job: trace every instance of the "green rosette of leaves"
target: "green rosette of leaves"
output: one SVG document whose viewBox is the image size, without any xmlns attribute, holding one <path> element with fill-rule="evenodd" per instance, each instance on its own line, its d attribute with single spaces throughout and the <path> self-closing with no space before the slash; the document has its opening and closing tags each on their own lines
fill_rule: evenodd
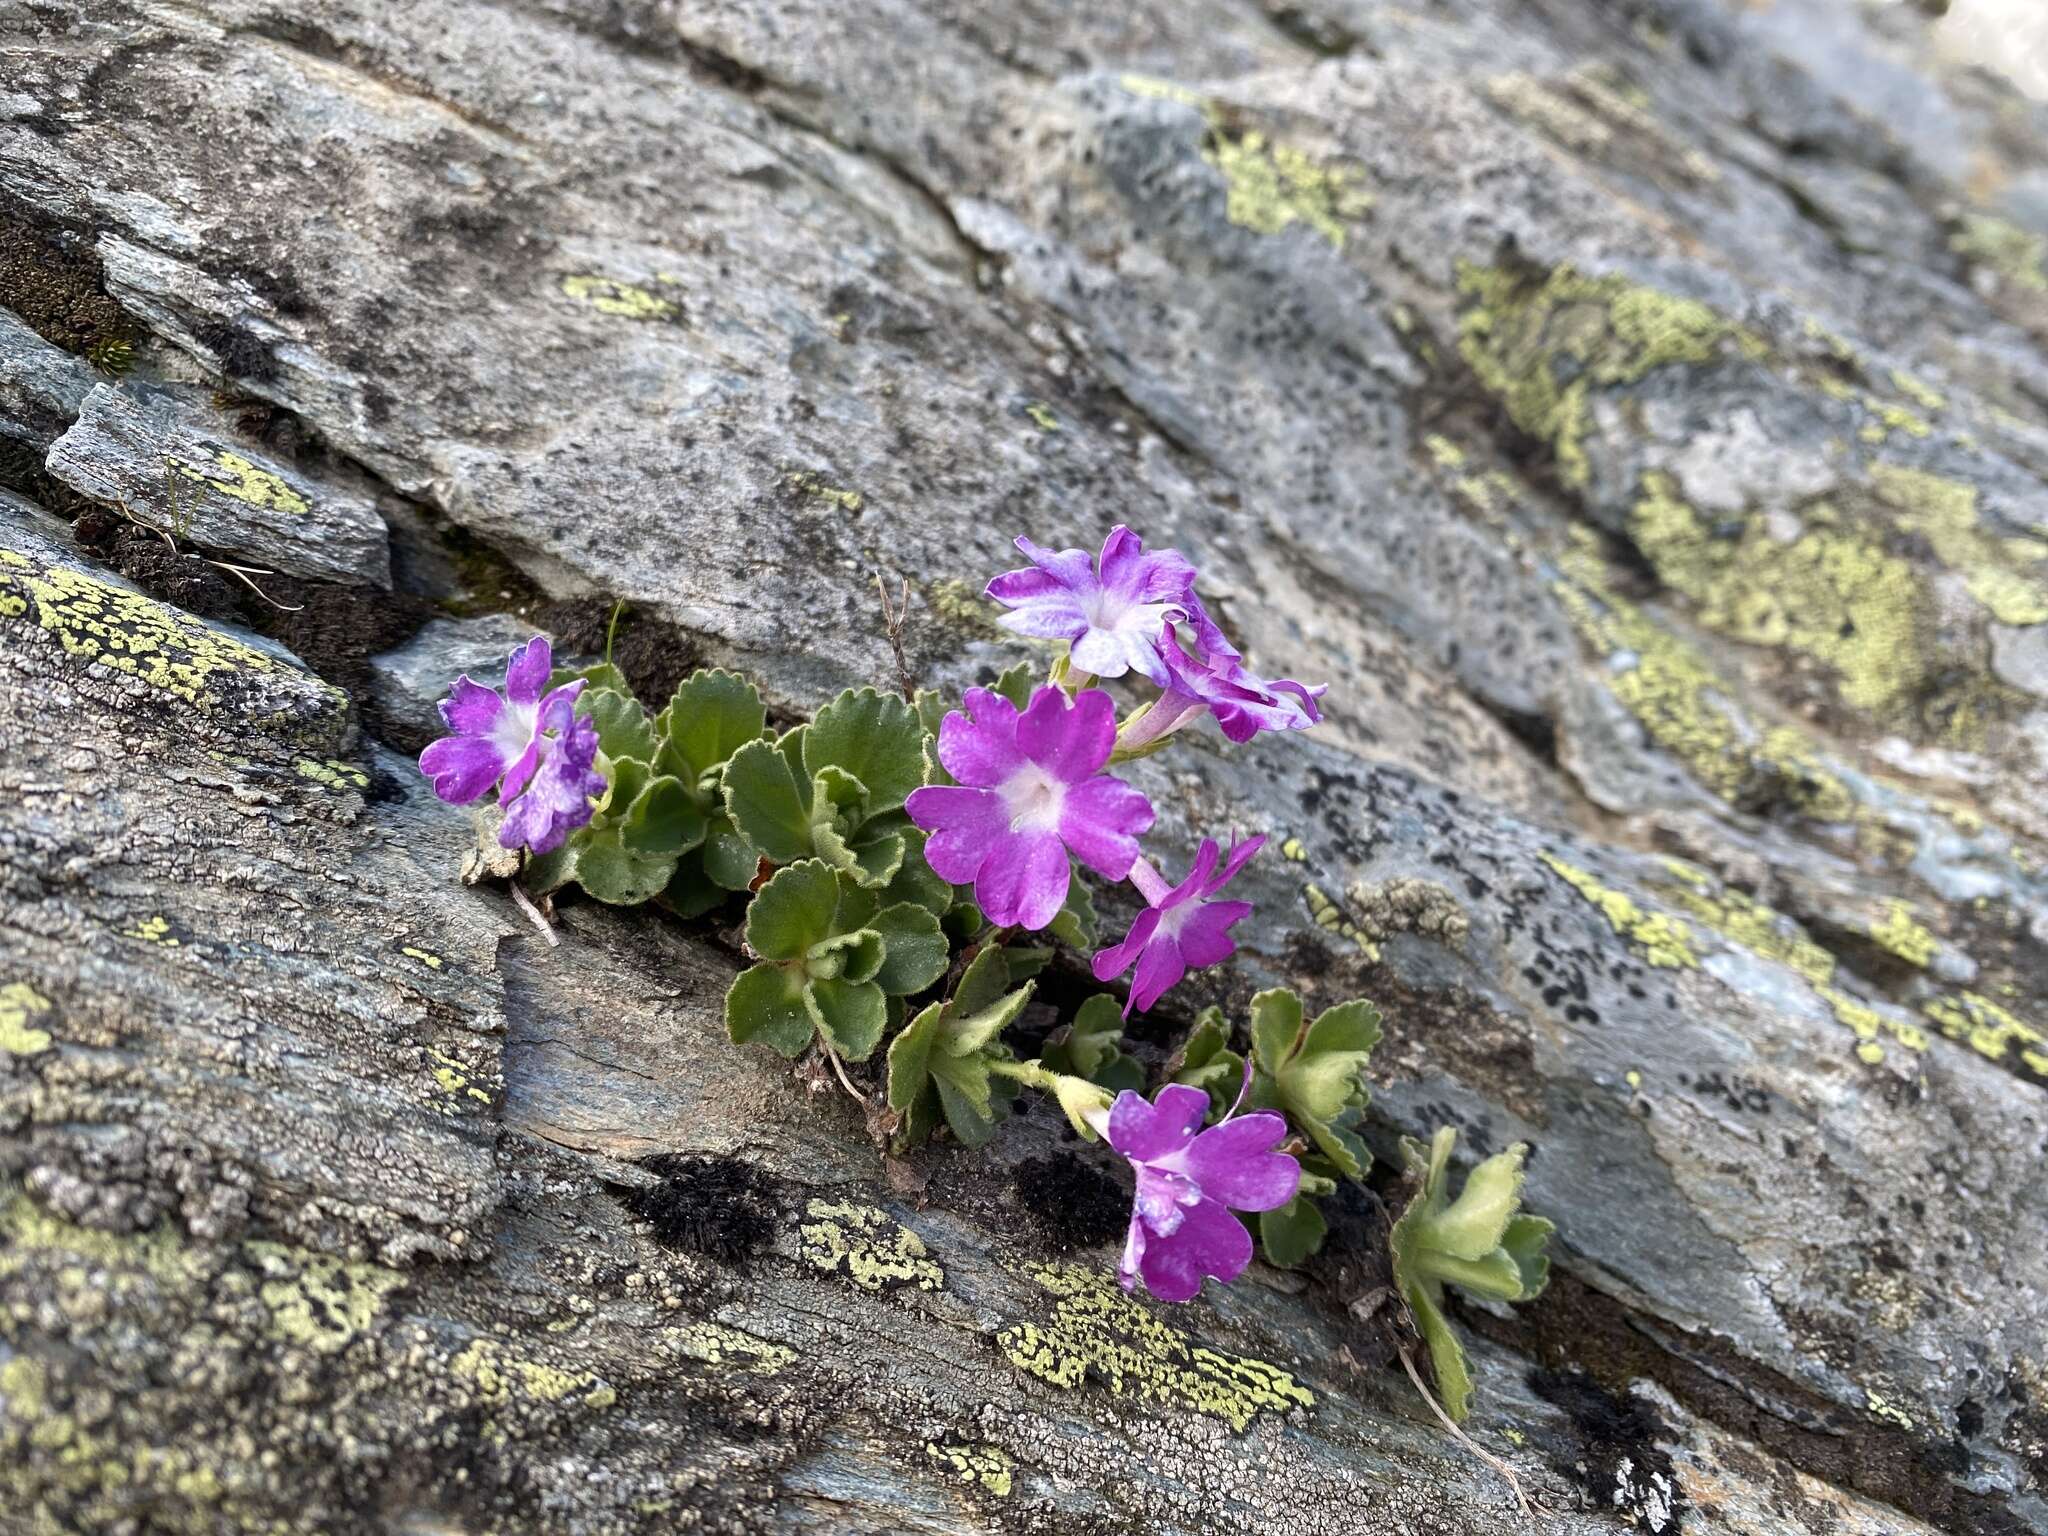
<svg viewBox="0 0 2048 1536">
<path fill-rule="evenodd" d="M 902 806 L 909 793 L 928 781 L 931 766 L 925 724 L 915 706 L 869 687 L 841 693 L 810 722 L 771 740 L 754 740 L 737 748 L 722 774 L 723 809 L 732 830 L 758 857 L 778 866 L 814 858 L 847 875 L 863 888 L 883 893 L 888 904 L 909 900 L 941 917 L 952 904 L 952 888 L 932 873 L 922 857 L 924 834 L 912 825 Z"/>
<path fill-rule="evenodd" d="M 1443 1126 L 1427 1146 L 1405 1137 L 1401 1147 L 1409 1175 L 1419 1181 L 1419 1189 L 1391 1230 L 1394 1281 L 1430 1354 L 1438 1398 L 1453 1421 L 1465 1419 L 1474 1392 L 1464 1350 L 1443 1311 L 1443 1287 L 1454 1284 L 1473 1295 L 1510 1303 L 1534 1299 L 1547 1284 L 1549 1261 L 1544 1247 L 1555 1229 L 1550 1220 L 1520 1212 L 1526 1149 L 1521 1143 L 1476 1165 L 1455 1202 L 1448 1199 L 1450 1161 L 1457 1131 Z"/>
<path fill-rule="evenodd" d="M 725 998 L 729 1036 L 737 1043 L 760 1043 L 794 1060 L 815 1040 L 849 1061 L 865 1060 L 875 1050 L 892 1019 L 891 1001 L 929 988 L 945 972 L 950 950 L 935 913 L 911 900 L 882 905 L 879 893 L 862 886 L 850 872 L 810 858 L 781 869 L 759 890 L 748 910 L 743 942 L 758 961 L 736 979 Z"/>
</svg>

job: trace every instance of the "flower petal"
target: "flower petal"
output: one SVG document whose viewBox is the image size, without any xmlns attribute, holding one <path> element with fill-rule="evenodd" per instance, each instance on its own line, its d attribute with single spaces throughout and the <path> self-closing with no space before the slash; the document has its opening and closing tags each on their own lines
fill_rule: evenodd
<svg viewBox="0 0 2048 1536">
<path fill-rule="evenodd" d="M 1147 1236 L 1143 1224 L 1134 1208 L 1128 1227 L 1126 1243 L 1119 1265 L 1119 1281 L 1126 1291 L 1134 1290 L 1139 1277 L 1139 1272 L 1147 1243 Z"/>
<path fill-rule="evenodd" d="M 531 704 L 539 701 L 552 670 L 551 644 L 546 637 L 536 635 L 510 656 L 506 676 L 506 695 L 512 702 Z"/>
<path fill-rule="evenodd" d="M 1252 1256 L 1253 1246 L 1248 1229 L 1219 1202 L 1206 1199 L 1188 1210 L 1178 1229 L 1170 1236 L 1149 1235 L 1140 1254 L 1139 1272 L 1150 1293 L 1164 1302 L 1185 1302 L 1199 1294 L 1205 1275 L 1227 1283 L 1240 1275 Z"/>
<path fill-rule="evenodd" d="M 1152 826 L 1155 812 L 1144 794 L 1119 779 L 1107 775 L 1086 779 L 1070 788 L 1062 806 L 1059 835 L 1071 852 L 1097 874 L 1113 881 L 1127 878 L 1139 852 L 1137 838 Z"/>
<path fill-rule="evenodd" d="M 935 873 L 952 884 L 973 883 L 995 839 L 1009 835 L 1009 813 L 1000 796 L 989 789 L 948 786 L 925 786 L 910 793 L 904 806 L 913 823 L 932 832 L 925 846 L 925 857 Z"/>
<path fill-rule="evenodd" d="M 1190 599 L 1197 572 L 1191 563 L 1175 549 L 1163 549 L 1146 554 L 1142 539 L 1123 525 L 1116 526 L 1105 540 L 1099 560 L 1100 584 L 1105 593 L 1129 603 L 1183 603 Z"/>
<path fill-rule="evenodd" d="M 475 682 L 464 675 L 457 678 L 448 698 L 440 702 L 438 707 L 440 715 L 449 728 L 459 734 L 472 736 L 483 735 L 491 729 L 504 705 L 504 700 L 498 693 Z"/>
<path fill-rule="evenodd" d="M 1016 745 L 1018 712 L 1008 699 L 987 689 L 972 689 L 965 695 L 968 713 L 950 712 L 940 723 L 938 753 L 942 764 L 959 783 L 977 788 L 992 786 L 1006 780 L 1023 761 Z"/>
<path fill-rule="evenodd" d="M 471 803 L 490 790 L 500 777 L 505 765 L 496 745 L 487 738 L 463 735 L 441 738 L 431 743 L 422 753 L 419 760 L 421 770 L 430 780 L 434 793 L 445 802 L 458 805 Z"/>
<path fill-rule="evenodd" d="M 553 696 L 541 715 L 541 727 L 556 734 L 545 743 L 540 762 L 524 792 L 508 804 L 499 835 L 501 845 L 510 848 L 524 845 L 536 853 L 547 853 L 560 846 L 570 832 L 590 822 L 594 799 L 604 793 L 607 780 L 591 768 L 599 746 L 595 722 L 573 714 L 573 696 Z"/>
<path fill-rule="evenodd" d="M 1275 1209 L 1294 1198 L 1302 1173 L 1296 1158 L 1273 1150 L 1288 1134 L 1287 1122 L 1279 1115 L 1265 1110 L 1236 1117 L 1199 1133 L 1178 1160 L 1180 1170 L 1197 1183 L 1206 1196 L 1237 1210 L 1260 1211 Z"/>
<path fill-rule="evenodd" d="M 1108 981 L 1120 975 L 1134 963 L 1151 939 L 1158 926 L 1161 915 L 1160 909 L 1148 907 L 1137 916 L 1123 941 L 1116 945 L 1098 951 L 1093 958 L 1093 973 L 1098 981 Z"/>
<path fill-rule="evenodd" d="M 1029 706 L 1017 720 L 1015 739 L 1019 752 L 1058 781 L 1076 783 L 1101 769 L 1115 747 L 1116 713 L 1114 700 L 1101 689 L 1086 689 L 1070 700 L 1062 689 L 1048 684 L 1037 689 Z"/>
<path fill-rule="evenodd" d="M 1203 895 L 1214 895 L 1230 883 L 1246 864 L 1266 843 L 1267 835 L 1261 834 L 1234 845 L 1218 871 L 1207 882 L 1203 888 Z"/>
<path fill-rule="evenodd" d="M 975 900 L 989 921 L 999 926 L 1014 924 L 1033 931 L 1045 928 L 1058 915 L 1068 892 L 1071 874 L 1067 854 L 1058 836 L 1050 831 L 1013 832 L 1006 829 L 988 844 L 986 854 L 974 879 Z M 930 861 L 930 841 L 926 849 Z"/>
<path fill-rule="evenodd" d="M 1206 902 L 1185 920 L 1177 935 L 1180 955 L 1186 968 L 1199 969 L 1218 964 L 1235 953 L 1235 945 L 1228 932 L 1230 927 L 1250 914 L 1254 904 L 1241 901 Z"/>
<path fill-rule="evenodd" d="M 1146 1011 L 1184 977 L 1188 968 L 1176 938 L 1159 935 L 1148 945 L 1140 956 L 1133 977 L 1125 1015 Z"/>
<path fill-rule="evenodd" d="M 1050 573 L 1034 568 L 1002 574 L 988 583 L 985 595 L 1012 610 L 1000 616 L 999 623 L 1016 633 L 1046 638 L 1070 640 L 1086 629 L 1088 623 L 1085 595 L 1072 589 Z"/>
<path fill-rule="evenodd" d="M 1209 1110 L 1209 1097 L 1204 1091 L 1179 1084 L 1170 1084 L 1160 1090 L 1153 1104 L 1128 1089 L 1120 1093 L 1110 1109 L 1107 1138 L 1114 1149 L 1133 1162 L 1151 1161 L 1187 1147 Z"/>
</svg>

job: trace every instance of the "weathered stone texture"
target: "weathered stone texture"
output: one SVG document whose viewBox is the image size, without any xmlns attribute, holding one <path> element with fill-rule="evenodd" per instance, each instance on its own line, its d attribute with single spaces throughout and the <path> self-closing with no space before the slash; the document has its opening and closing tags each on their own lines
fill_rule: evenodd
<svg viewBox="0 0 2048 1536">
<path fill-rule="evenodd" d="M 1235 1005 L 1273 980 L 1382 1002 L 1375 1141 L 1454 1121 L 1472 1154 L 1530 1141 L 1532 1200 L 1563 1232 L 1558 1287 L 1512 1319 L 1479 1314 L 1477 1437 L 1531 1480 L 1555 1530 L 2048 1531 L 2048 1204 L 2039 1173 L 2048 1080 L 2048 354 L 2048 108 L 1933 50 L 1919 8 L 1841 0 L 1497 0 L 955 5 L 788 0 L 464 0 L 446 5 L 0 0 L 0 306 L 0 481 L 106 501 L 146 502 L 174 437 L 265 474 L 313 511 L 211 498 L 183 531 L 205 551 L 447 602 L 453 613 L 367 671 L 389 731 L 426 731 L 434 669 L 501 647 L 512 620 L 627 604 L 622 633 L 754 672 L 789 714 L 892 672 L 873 576 L 910 579 L 912 666 L 953 688 L 1027 655 L 975 594 L 1017 531 L 1071 544 L 1121 521 L 1197 554 L 1219 613 L 1260 668 L 1332 684 L 1316 736 L 1228 751 L 1209 739 L 1141 766 L 1168 865 L 1219 828 L 1269 832 L 1243 964 L 1175 999 Z M 474 837 L 309 664 L 136 591 L 16 502 L 0 510 L 0 1391 L 0 1522 L 29 1530 L 1522 1531 L 1502 1484 L 1430 1427 L 1399 1376 L 1352 1355 L 1342 1265 L 1252 1282 L 1175 1312 L 1106 1289 L 1106 1250 L 1053 1258 L 1010 1178 L 1058 1124 L 1028 1113 L 988 1152 L 878 1161 L 849 1110 L 722 1041 L 717 1009 L 735 964 L 718 931 L 570 904 L 549 950 L 500 895 L 456 882 Z M 742 1159 L 760 1251 L 715 1257 L 665 1246 L 644 1213 L 657 1153 Z M 108 432 L 161 406 L 171 428 Z"/>
</svg>

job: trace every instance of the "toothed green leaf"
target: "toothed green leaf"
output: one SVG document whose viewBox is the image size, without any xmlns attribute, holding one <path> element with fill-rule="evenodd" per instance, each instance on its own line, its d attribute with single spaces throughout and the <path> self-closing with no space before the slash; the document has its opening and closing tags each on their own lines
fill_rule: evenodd
<svg viewBox="0 0 2048 1536">
<path fill-rule="evenodd" d="M 739 748 L 725 766 L 722 777 L 722 790 L 726 811 L 734 828 L 760 853 L 776 863 L 787 864 L 809 856 L 813 851 L 811 826 L 804 800 L 784 754 L 766 741 L 754 741 Z"/>
<path fill-rule="evenodd" d="M 899 809 L 907 795 L 925 781 L 924 730 L 915 709 L 900 698 L 870 688 L 844 692 L 823 708 L 811 722 L 801 748 L 807 774 L 814 777 L 829 764 L 845 771 L 865 785 L 871 815 Z"/>
<path fill-rule="evenodd" d="M 886 956 L 874 979 L 886 994 L 902 996 L 923 991 L 944 975 L 951 953 L 937 917 L 923 907 L 905 901 L 885 908 L 872 919 L 872 927 L 885 944 Z"/>
<path fill-rule="evenodd" d="M 1267 1262 L 1280 1267 L 1292 1267 L 1300 1264 L 1319 1250 L 1327 1234 L 1327 1223 L 1314 1199 L 1298 1193 L 1287 1205 L 1260 1213 L 1258 1220 L 1260 1244 Z"/>
<path fill-rule="evenodd" d="M 813 1037 L 813 1018 L 806 1001 L 807 986 L 800 970 L 765 961 L 743 972 L 734 982 L 726 997 L 726 1016 L 729 1035 L 735 1044 L 761 1043 L 792 1059 L 801 1055 Z"/>
<path fill-rule="evenodd" d="M 864 1061 L 880 1043 L 888 1013 L 882 991 L 873 982 L 813 978 L 804 996 L 813 1022 L 836 1051 L 848 1061 Z"/>
<path fill-rule="evenodd" d="M 742 745 L 761 738 L 765 729 L 765 711 L 759 693 L 751 683 L 732 673 L 720 670 L 698 670 L 683 680 L 654 723 L 660 741 L 659 764 L 694 789 L 706 775 L 729 759 Z"/>
<path fill-rule="evenodd" d="M 834 872 L 820 861 L 808 860 L 783 868 L 759 890 L 749 907 L 743 937 L 750 950 L 768 960 L 797 960 L 813 946 L 834 936 L 834 918 L 840 902 L 840 883 Z"/>
</svg>

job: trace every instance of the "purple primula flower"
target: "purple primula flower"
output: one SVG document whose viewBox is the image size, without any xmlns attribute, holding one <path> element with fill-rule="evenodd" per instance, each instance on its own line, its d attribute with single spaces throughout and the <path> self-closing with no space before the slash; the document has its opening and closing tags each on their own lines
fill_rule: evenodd
<svg viewBox="0 0 2048 1536">
<path fill-rule="evenodd" d="M 1236 951 L 1228 929 L 1252 911 L 1251 902 L 1214 900 L 1266 841 L 1263 835 L 1235 845 L 1218 869 L 1219 848 L 1215 840 L 1203 839 L 1188 877 L 1179 886 L 1171 886 L 1142 858 L 1134 863 L 1130 877 L 1150 903 L 1133 924 L 1122 943 L 1097 952 L 1092 963 L 1096 979 L 1107 982 L 1137 965 L 1124 1013 L 1147 1010 L 1189 971 L 1220 963 Z"/>
<path fill-rule="evenodd" d="M 992 924 L 1042 930 L 1057 915 L 1069 890 L 1069 852 L 1105 878 L 1123 880 L 1137 858 L 1137 837 L 1151 827 L 1155 815 L 1146 797 L 1119 779 L 1100 773 L 1116 743 L 1115 703 L 1101 690 L 1085 690 L 1070 700 L 1061 688 L 1043 685 L 1022 713 L 1002 695 L 981 688 L 967 691 L 967 713 L 948 713 L 938 735 L 938 757 L 959 786 L 928 786 L 912 792 L 905 805 L 913 822 L 931 832 L 924 853 L 933 871 L 954 884 L 973 884 L 976 901 Z"/>
<path fill-rule="evenodd" d="M 1113 679 L 1135 669 L 1163 688 L 1169 683 L 1161 646 L 1162 627 L 1170 620 L 1186 620 L 1199 611 L 1193 593 L 1196 570 L 1177 550 L 1145 551 L 1142 539 L 1120 524 L 1105 539 L 1098 561 L 1083 550 L 1049 551 L 1020 536 L 1015 543 L 1034 565 L 995 577 L 985 589 L 988 596 L 1012 610 L 999 621 L 1017 633 L 1070 642 L 1069 664 L 1075 671 Z"/>
<path fill-rule="evenodd" d="M 1229 1284 L 1244 1268 L 1254 1252 L 1251 1236 L 1232 1210 L 1265 1211 L 1285 1205 L 1297 1192 L 1302 1170 L 1294 1157 L 1274 1150 L 1288 1133 L 1281 1115 L 1263 1110 L 1238 1117 L 1235 1109 L 1219 1125 L 1200 1131 L 1211 1101 L 1203 1090 L 1171 1083 L 1150 1103 L 1129 1090 L 1120 1093 L 1107 1115 L 1106 1138 L 1132 1164 L 1136 1174 L 1135 1199 L 1119 1276 L 1128 1291 L 1140 1277 L 1154 1297 L 1178 1303 L 1197 1296 L 1207 1275 Z"/>
<path fill-rule="evenodd" d="M 1327 690 L 1327 685 L 1307 685 L 1288 679 L 1265 681 L 1243 667 L 1240 659 L 1204 614 L 1190 619 L 1197 634 L 1196 653 L 1191 655 L 1179 634 L 1167 625 L 1159 651 L 1168 673 L 1165 691 L 1125 734 L 1121 744 L 1126 753 L 1172 734 L 1206 711 L 1215 716 L 1225 736 L 1236 743 L 1249 740 L 1262 730 L 1306 729 L 1322 719 L 1316 700 Z"/>
<path fill-rule="evenodd" d="M 574 704 L 585 683 L 580 679 L 546 692 L 553 661 L 548 640 L 538 635 L 510 655 L 503 694 L 461 676 L 439 708 L 444 721 L 456 734 L 436 740 L 421 753 L 420 764 L 438 797 L 452 804 L 470 804 L 496 786 L 506 815 L 499 834 L 503 847 L 525 846 L 540 854 L 558 847 L 570 831 L 590 821 L 592 797 L 603 794 L 606 780 L 590 770 L 598 747 L 595 723 L 574 715 Z"/>
</svg>

